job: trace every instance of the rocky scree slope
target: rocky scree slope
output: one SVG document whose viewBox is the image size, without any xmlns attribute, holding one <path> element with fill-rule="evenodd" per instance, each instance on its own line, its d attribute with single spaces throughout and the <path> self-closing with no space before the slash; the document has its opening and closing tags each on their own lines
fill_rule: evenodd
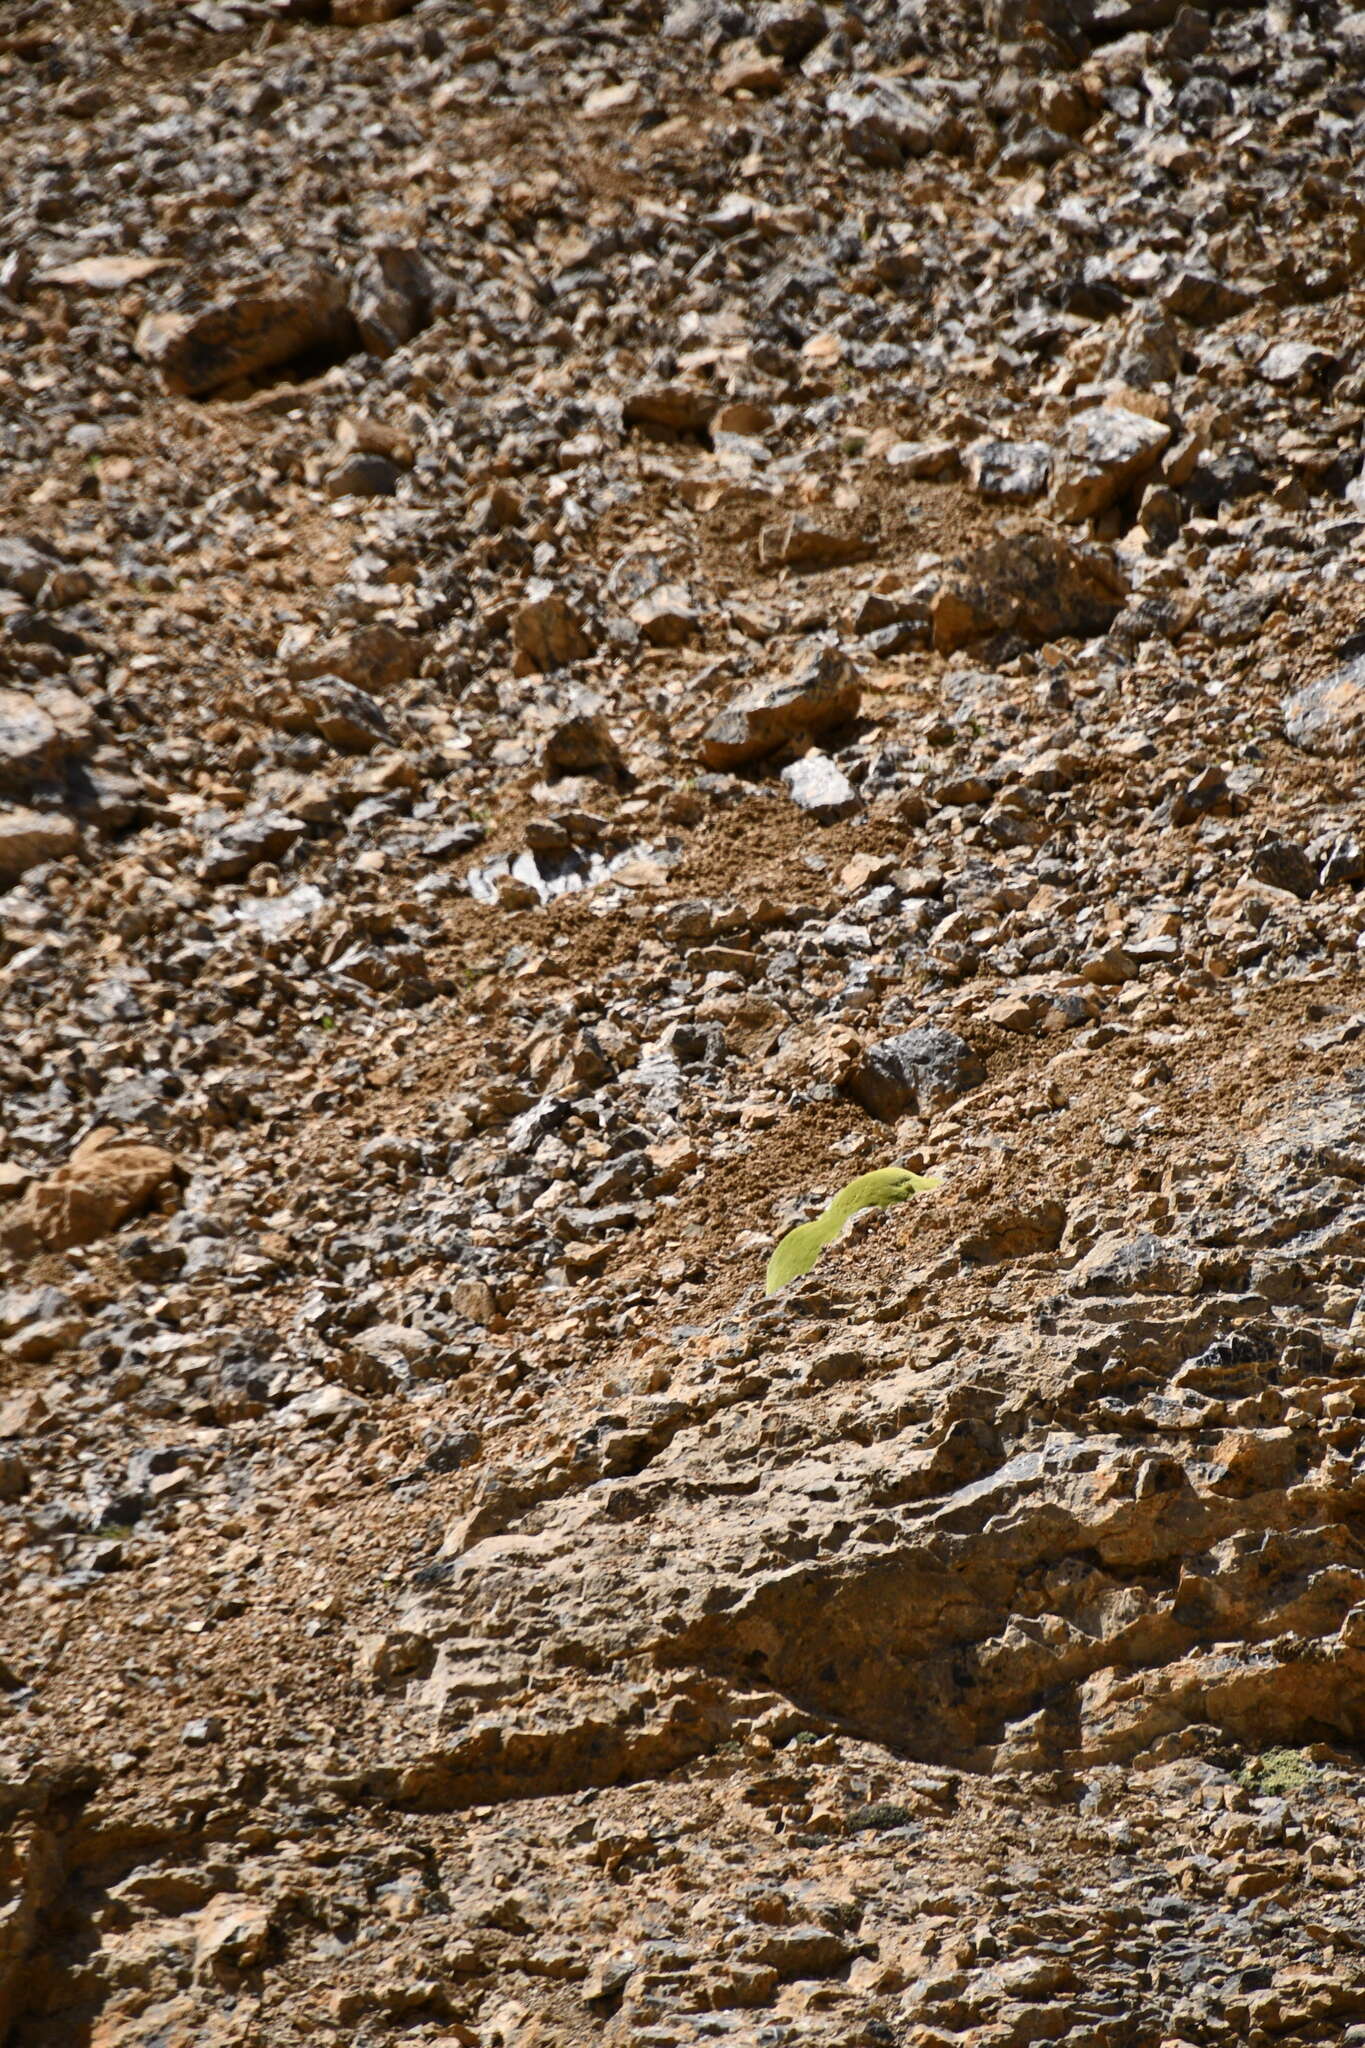
<svg viewBox="0 0 1365 2048">
<path fill-rule="evenodd" d="M 1365 28 L 1331 5 L 991 0 L 983 7 L 225 0 L 13 7 L 0 35 L 12 167 L 0 246 L 0 1824 L 0 2031 L 21 2048 L 294 2042 L 1099 2044 L 1308 2043 L 1365 2040 L 1360 1859 L 1365 1661 L 1361 794 L 1365 367 L 1359 348 Z M 864 1219 L 799 1287 L 762 1299 L 770 1244 L 855 1173 L 893 1159 L 946 1174 L 940 1198 Z"/>
</svg>

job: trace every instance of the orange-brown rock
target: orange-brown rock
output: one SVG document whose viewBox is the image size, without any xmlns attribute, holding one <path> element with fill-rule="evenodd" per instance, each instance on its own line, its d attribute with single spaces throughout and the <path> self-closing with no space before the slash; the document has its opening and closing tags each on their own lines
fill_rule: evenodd
<svg viewBox="0 0 1365 2048">
<path fill-rule="evenodd" d="M 104 1128 L 86 1138 L 63 1166 L 45 1180 L 34 1184 L 6 1215 L 0 1246 L 19 1257 L 91 1243 L 115 1230 L 125 1219 L 146 1207 L 183 1176 L 176 1156 L 158 1145 L 123 1138 Z"/>
</svg>

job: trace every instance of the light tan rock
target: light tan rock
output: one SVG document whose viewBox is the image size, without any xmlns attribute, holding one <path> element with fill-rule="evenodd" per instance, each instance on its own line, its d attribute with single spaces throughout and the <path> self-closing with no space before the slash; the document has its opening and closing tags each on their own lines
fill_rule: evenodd
<svg viewBox="0 0 1365 2048">
<path fill-rule="evenodd" d="M 115 1230 L 127 1217 L 144 1208 L 182 1177 L 183 1171 L 174 1154 L 156 1145 L 120 1137 L 116 1131 L 100 1128 L 83 1141 L 63 1168 L 28 1189 L 19 1202 L 6 1209 L 0 1231 L 0 1246 L 21 1258 L 42 1249 L 55 1250 L 91 1243 Z"/>
<path fill-rule="evenodd" d="M 77 850 L 80 844 L 80 831 L 74 820 L 62 812 L 42 813 L 16 806 L 0 809 L 0 886 L 8 886 L 30 869 L 46 862 L 61 859 Z"/>
</svg>

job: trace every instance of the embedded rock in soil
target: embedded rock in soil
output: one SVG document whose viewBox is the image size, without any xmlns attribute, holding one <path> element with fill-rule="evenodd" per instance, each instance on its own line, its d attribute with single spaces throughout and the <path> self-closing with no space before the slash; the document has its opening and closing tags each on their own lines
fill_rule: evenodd
<svg viewBox="0 0 1365 2048">
<path fill-rule="evenodd" d="M 344 282 L 332 271 L 315 264 L 295 272 L 260 277 L 236 286 L 198 313 L 148 315 L 137 330 L 137 351 L 160 372 L 169 391 L 200 397 L 313 351 L 344 349 L 353 330 Z"/>
<path fill-rule="evenodd" d="M 82 1142 L 64 1167 L 30 1188 L 18 1202 L 6 1208 L 0 1218 L 0 1247 L 21 1259 L 43 1248 L 54 1250 L 88 1244 L 116 1229 L 127 1217 L 144 1208 L 183 1176 L 175 1155 L 158 1146 L 121 1139 L 109 1129 L 98 1129 Z"/>
<path fill-rule="evenodd" d="M 1104 632 L 1123 608 L 1124 579 L 1111 553 L 1095 545 L 1073 545 L 1051 530 L 1035 528 L 1011 533 L 952 564 L 930 606 L 935 648 L 944 654 L 1007 629 L 1036 644 L 1065 635 L 1088 636 Z"/>
<path fill-rule="evenodd" d="M 883 1122 L 893 1122 L 912 1108 L 923 1115 L 934 1115 L 985 1081 L 986 1067 L 972 1046 L 958 1034 L 940 1027 L 922 1027 L 867 1048 L 848 1081 L 849 1090 L 868 1112 Z"/>
<path fill-rule="evenodd" d="M 700 744 L 701 759 L 711 768 L 734 768 L 769 757 L 794 739 L 822 734 L 848 724 L 857 714 L 862 700 L 857 670 L 836 645 L 824 645 L 812 650 L 787 680 L 750 691 L 710 722 Z"/>
</svg>

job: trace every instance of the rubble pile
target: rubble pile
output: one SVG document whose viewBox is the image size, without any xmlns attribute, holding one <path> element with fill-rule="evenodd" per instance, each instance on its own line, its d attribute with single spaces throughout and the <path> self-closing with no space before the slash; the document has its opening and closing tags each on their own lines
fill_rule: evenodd
<svg viewBox="0 0 1365 2048">
<path fill-rule="evenodd" d="M 798 2048 L 1174 2048 L 1365 2043 L 1361 1844 L 1365 1802 L 1365 782 L 1365 17 L 1324 0 L 850 0 L 49 0 L 21 0 L 0 28 L 10 167 L 0 241 L 0 1751 L 0 2039 L 24 2048 L 274 2048 L 295 2042 Z M 859 1217 L 804 1280 L 764 1297 L 769 1250 L 853 1176 L 893 1162 L 943 1178 L 938 1193 Z"/>
</svg>

